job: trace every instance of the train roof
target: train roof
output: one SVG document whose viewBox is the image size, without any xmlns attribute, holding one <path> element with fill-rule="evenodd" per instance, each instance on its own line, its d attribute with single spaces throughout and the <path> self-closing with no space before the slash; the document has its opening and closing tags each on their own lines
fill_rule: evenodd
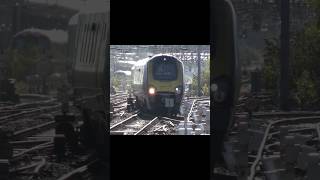
<svg viewBox="0 0 320 180">
<path fill-rule="evenodd" d="M 167 54 L 159 54 L 155 55 L 151 57 L 146 58 L 136 61 L 136 62 L 132 68 L 132 70 L 137 66 L 141 66 L 145 65 L 148 61 L 156 57 L 166 56 L 167 57 L 171 57 L 176 59 L 181 62 L 177 57 Z"/>
<path fill-rule="evenodd" d="M 153 56 L 150 58 L 150 60 L 156 57 L 164 56 L 169 57 L 171 57 L 175 59 L 181 63 L 183 62 L 178 58 L 172 55 L 168 54 L 158 54 Z"/>
<path fill-rule="evenodd" d="M 176 59 L 178 59 L 178 58 L 169 54 L 157 54 L 153 56 L 149 59 L 151 59 L 156 57 L 165 56 L 172 57 Z"/>
<path fill-rule="evenodd" d="M 55 43 L 59 43 L 64 44 L 62 43 L 67 43 L 68 39 L 68 35 L 66 31 L 62 30 L 52 29 L 54 30 L 48 30 L 33 28 L 29 28 L 31 29 L 26 29 L 21 31 L 14 35 L 14 38 L 17 38 L 21 36 L 28 36 L 43 37 L 47 37 L 51 42 Z"/>
</svg>

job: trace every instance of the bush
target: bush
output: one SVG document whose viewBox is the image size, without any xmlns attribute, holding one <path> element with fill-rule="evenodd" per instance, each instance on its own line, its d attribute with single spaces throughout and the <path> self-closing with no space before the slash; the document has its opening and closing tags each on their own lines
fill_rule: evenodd
<svg viewBox="0 0 320 180">
<path fill-rule="evenodd" d="M 311 74 L 307 71 L 305 69 L 302 73 L 302 75 L 296 79 L 295 84 L 296 82 L 296 90 L 295 88 L 296 93 L 295 98 L 300 106 L 300 108 L 310 107 L 313 103 L 317 101 L 318 96 L 317 91 L 315 87 L 315 82 L 310 75 Z"/>
<path fill-rule="evenodd" d="M 31 73 L 34 68 L 36 64 L 40 59 L 41 53 L 39 48 L 33 47 L 29 47 L 29 48 L 21 50 L 11 49 L 7 50 L 6 54 L 8 58 L 9 76 L 9 77 L 14 78 L 18 80 L 24 80 L 25 77 Z"/>
<path fill-rule="evenodd" d="M 266 47 L 264 51 L 264 65 L 262 71 L 262 75 L 264 78 L 264 87 L 268 90 L 276 91 L 276 90 L 278 87 L 279 71 L 279 48 L 277 45 L 277 41 L 274 39 L 270 39 L 272 40 L 265 40 L 266 44 Z"/>
<path fill-rule="evenodd" d="M 291 38 L 290 55 L 290 80 L 289 84 L 290 94 L 293 94 L 296 102 L 301 108 L 310 107 L 315 104 L 319 102 L 319 94 L 316 92 L 320 92 L 320 83 L 319 79 L 320 75 L 320 63 L 319 59 L 320 49 L 320 28 L 315 24 L 309 24 L 305 29 L 300 32 L 295 33 Z M 279 69 L 280 62 L 279 61 L 279 48 L 277 45 L 277 41 L 273 40 L 267 40 L 266 45 L 264 57 L 265 57 L 265 64 L 263 70 L 263 76 L 265 83 L 265 87 L 270 90 L 277 91 L 278 87 L 278 82 L 280 70 Z"/>
<path fill-rule="evenodd" d="M 200 84 L 202 95 L 207 96 L 211 95 L 210 94 L 209 88 L 210 80 L 210 60 L 207 61 L 203 63 L 205 63 L 203 67 L 201 74 L 201 80 Z M 198 76 L 194 74 L 192 78 L 191 91 L 191 95 L 197 95 L 198 93 Z"/>
</svg>

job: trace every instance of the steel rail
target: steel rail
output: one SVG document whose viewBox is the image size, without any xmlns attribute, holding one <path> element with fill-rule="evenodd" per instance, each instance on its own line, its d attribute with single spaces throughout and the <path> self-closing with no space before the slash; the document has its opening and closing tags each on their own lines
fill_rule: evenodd
<svg viewBox="0 0 320 180">
<path fill-rule="evenodd" d="M 53 143 L 52 141 L 44 143 L 41 144 L 26 150 L 19 153 L 15 155 L 13 155 L 12 159 L 15 159 L 27 153 L 37 150 L 43 149 L 49 147 L 51 147 Z"/>
<path fill-rule="evenodd" d="M 151 128 L 151 127 L 159 122 L 159 118 L 157 117 L 155 117 L 155 118 L 150 121 L 150 122 L 145 125 L 138 131 L 133 135 L 142 135 L 142 133 L 146 131 Z"/>
<path fill-rule="evenodd" d="M 124 120 L 118 123 L 117 123 L 109 128 L 111 129 L 109 130 L 114 129 L 119 126 L 123 124 L 128 122 L 139 115 L 137 114 L 139 113 L 135 114 Z"/>
<path fill-rule="evenodd" d="M 178 124 L 182 121 L 179 120 L 166 117 L 161 117 L 161 119 L 167 120 L 172 122 L 173 123 Z"/>
<path fill-rule="evenodd" d="M 259 148 L 258 153 L 254 162 L 253 163 L 250 168 L 250 174 L 248 178 L 248 180 L 253 180 L 255 176 L 256 170 L 256 168 L 261 159 L 262 154 L 267 140 L 269 135 L 269 132 L 272 126 L 284 123 L 290 123 L 296 124 L 309 122 L 310 121 L 319 124 L 320 118 L 320 116 L 313 116 L 311 117 L 306 117 L 290 118 L 274 121 L 269 123 L 265 131 L 264 136 Z M 298 123 L 296 122 L 297 120 L 298 122 Z M 319 132 L 320 134 L 320 131 Z"/>
<path fill-rule="evenodd" d="M 13 139 L 19 139 L 19 138 L 28 136 L 36 133 L 50 129 L 54 127 L 55 125 L 55 121 L 50 121 L 36 126 L 34 126 L 30 128 L 23 129 L 15 132 L 14 133 L 10 138 Z"/>
<path fill-rule="evenodd" d="M 39 113 L 51 111 L 56 109 L 60 107 L 62 105 L 58 104 L 60 105 L 49 106 L 51 107 L 45 107 L 29 111 L 22 112 L 6 116 L 0 117 L 0 125 L 5 123 L 10 120 L 14 120 L 18 118 L 20 118 L 32 116 L 37 115 Z"/>
<path fill-rule="evenodd" d="M 194 103 L 198 100 L 193 100 L 193 102 L 187 117 L 186 121 L 190 121 L 190 119 L 194 105 L 196 104 Z"/>
<path fill-rule="evenodd" d="M 94 160 L 85 165 L 75 169 L 72 171 L 60 177 L 58 180 L 67 180 L 77 179 L 80 177 L 78 176 L 82 174 L 87 171 L 88 171 L 89 167 L 93 164 L 98 162 L 98 160 Z"/>
</svg>

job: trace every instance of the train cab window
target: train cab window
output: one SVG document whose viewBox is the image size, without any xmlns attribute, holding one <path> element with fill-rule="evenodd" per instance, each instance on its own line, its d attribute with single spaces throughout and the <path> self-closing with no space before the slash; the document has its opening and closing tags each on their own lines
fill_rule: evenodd
<svg viewBox="0 0 320 180">
<path fill-rule="evenodd" d="M 160 60 L 161 61 L 154 61 L 153 66 L 153 78 L 156 80 L 173 80 L 177 79 L 177 66 L 175 62 L 168 61 L 164 61 Z"/>
</svg>

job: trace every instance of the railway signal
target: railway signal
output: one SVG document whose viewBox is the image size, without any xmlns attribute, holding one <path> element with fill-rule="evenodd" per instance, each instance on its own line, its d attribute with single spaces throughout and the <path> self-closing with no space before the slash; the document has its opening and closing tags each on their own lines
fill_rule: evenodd
<svg viewBox="0 0 320 180">
<path fill-rule="evenodd" d="M 289 34 L 289 29 L 290 21 L 289 23 L 290 8 L 290 4 L 289 0 L 281 0 L 281 34 L 280 38 L 281 42 L 280 57 L 280 108 L 283 110 L 288 110 L 288 103 L 289 89 L 288 85 L 289 81 Z"/>
</svg>

